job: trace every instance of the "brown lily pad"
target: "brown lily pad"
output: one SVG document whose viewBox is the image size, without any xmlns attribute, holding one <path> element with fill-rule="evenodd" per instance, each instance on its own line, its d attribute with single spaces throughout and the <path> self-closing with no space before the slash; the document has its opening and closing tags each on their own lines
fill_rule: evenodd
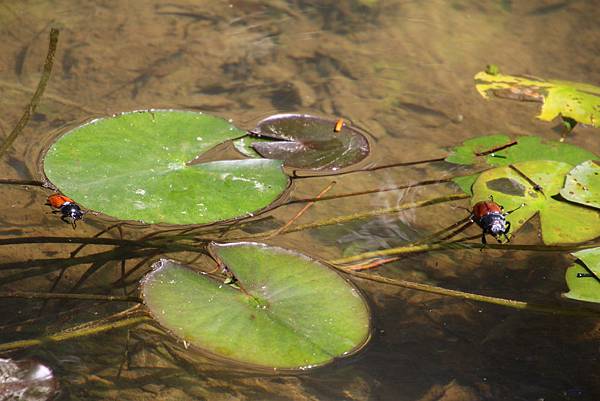
<svg viewBox="0 0 600 401">
<path fill-rule="evenodd" d="M 269 117 L 261 121 L 255 129 L 251 131 L 253 137 L 271 140 L 252 143 L 252 148 L 264 158 L 282 160 L 285 166 L 294 168 L 318 170 L 338 170 L 360 162 L 370 154 L 369 140 L 357 129 L 350 126 L 347 122 L 308 115 L 298 114 L 277 114 Z"/>
</svg>

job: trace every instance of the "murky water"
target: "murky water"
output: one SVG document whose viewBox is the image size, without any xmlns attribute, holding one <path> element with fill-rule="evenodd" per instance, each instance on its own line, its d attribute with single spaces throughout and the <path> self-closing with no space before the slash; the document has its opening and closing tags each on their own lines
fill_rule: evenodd
<svg viewBox="0 0 600 401">
<path fill-rule="evenodd" d="M 52 25 L 61 29 L 55 69 L 39 108 L 0 166 L 1 178 L 40 179 L 39 156 L 58 132 L 88 119 L 117 112 L 154 107 L 201 110 L 231 119 L 242 128 L 250 128 L 263 117 L 287 110 L 348 119 L 372 134 L 375 145 L 371 163 L 387 163 L 444 157 L 446 148 L 474 136 L 493 133 L 532 134 L 557 140 L 553 125 L 534 119 L 538 105 L 498 100 L 485 101 L 475 92 L 472 76 L 490 63 L 499 64 L 502 71 L 600 84 L 600 9 L 595 1 L 410 1 L 406 0 L 174 2 L 90 1 L 72 2 L 26 1 L 0 3 L 0 132 L 5 138 L 19 119 L 37 84 L 47 48 L 47 35 Z M 60 400 L 445 400 L 600 400 L 599 351 L 600 327 L 597 320 L 534 314 L 358 281 L 372 305 L 375 329 L 368 349 L 345 361 L 299 375 L 274 375 L 240 369 L 202 355 L 193 355 L 156 328 L 120 330 L 92 337 L 34 348 L 14 355 L 37 358 L 53 368 L 62 385 Z M 484 294 L 548 304 L 567 303 L 558 297 L 566 290 L 563 277 L 570 260 L 565 256 L 473 250 L 411 256 L 380 269 L 380 274 Z M 392 246 L 463 218 L 465 203 L 456 202 L 409 211 L 390 217 L 282 236 L 271 242 L 326 259 Z M 1 299 L 0 306 L 1 341 L 33 337 L 120 310 L 123 305 Z M 0 247 L 3 289 L 50 290 L 74 245 L 37 244 Z M 76 235 L 43 205 L 48 191 L 37 187 L 3 186 L 0 232 L 4 237 Z M 320 203 L 303 217 L 303 221 L 384 207 L 454 192 L 453 187 L 440 185 Z M 453 175 L 450 166 L 438 163 L 340 177 L 334 191 L 340 193 Z M 121 273 L 121 264 L 90 260 L 67 269 L 55 290 L 69 291 L 89 267 L 101 266 L 78 290 L 101 294 Z M 568 141 L 599 154 L 598 130 L 578 127 Z M 76 236 L 92 236 L 112 222 L 90 215 L 77 229 Z M 297 189 L 298 196 L 315 196 L 331 179 L 303 180 Z M 524 242 L 536 240 L 535 221 L 516 238 Z M 287 221 L 298 209 L 291 207 L 274 214 Z M 138 237 L 144 229 L 128 229 L 124 237 Z M 82 255 L 108 249 L 90 246 Z M 17 280 L 15 274 L 29 274 L 32 278 Z"/>
</svg>

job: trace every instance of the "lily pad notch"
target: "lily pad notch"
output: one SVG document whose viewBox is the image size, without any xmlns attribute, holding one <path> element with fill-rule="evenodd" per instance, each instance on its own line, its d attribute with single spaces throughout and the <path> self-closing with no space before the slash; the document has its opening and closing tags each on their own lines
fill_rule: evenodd
<svg viewBox="0 0 600 401">
<path fill-rule="evenodd" d="M 336 171 L 358 163 L 366 158 L 370 152 L 370 143 L 366 136 L 358 129 L 342 119 L 335 120 L 304 114 L 277 114 L 260 121 L 255 128 L 249 131 L 249 137 L 241 139 L 235 142 L 236 148 L 245 155 L 255 155 L 270 159 L 283 160 L 285 166 L 290 168 L 325 171 Z"/>
<path fill-rule="evenodd" d="M 48 180 L 60 191 L 82 205 L 86 209 L 98 211 L 118 219 L 140 221 L 151 224 L 161 223 L 174 224 L 206 224 L 243 217 L 264 209 L 280 198 L 289 186 L 290 180 L 283 170 L 281 161 L 264 159 L 220 160 L 197 163 L 191 162 L 222 143 L 244 136 L 245 132 L 223 119 L 202 113 L 170 110 L 146 110 L 120 114 L 107 118 L 97 119 L 65 133 L 49 148 L 44 158 L 44 171 Z"/>
<path fill-rule="evenodd" d="M 289 250 L 257 243 L 234 243 L 230 244 L 211 244 L 211 253 L 233 273 L 244 290 L 210 277 L 206 274 L 165 259 L 160 260 L 142 282 L 141 291 L 144 302 L 153 317 L 172 334 L 201 350 L 228 360 L 261 368 L 293 370 L 303 370 L 329 363 L 338 358 L 354 354 L 368 342 L 371 330 L 370 311 L 360 292 L 337 272 L 317 260 Z"/>
</svg>

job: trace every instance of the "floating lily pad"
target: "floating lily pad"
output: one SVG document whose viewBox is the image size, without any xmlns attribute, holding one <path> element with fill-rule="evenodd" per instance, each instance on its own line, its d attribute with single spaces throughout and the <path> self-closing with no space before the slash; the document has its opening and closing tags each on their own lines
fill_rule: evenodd
<svg viewBox="0 0 600 401">
<path fill-rule="evenodd" d="M 365 136 L 356 129 L 345 123 L 336 131 L 336 121 L 310 115 L 292 114 L 278 114 L 261 121 L 252 132 L 256 136 L 272 140 L 267 142 L 255 142 L 252 146 L 261 156 L 271 159 L 283 160 L 286 166 L 294 168 L 322 170 L 335 170 L 347 167 L 359 162 L 369 155 L 370 149 L 369 143 Z"/>
<path fill-rule="evenodd" d="M 568 298 L 583 301 L 600 303 L 600 248 L 597 247 L 576 252 L 571 254 L 579 259 L 580 264 L 577 263 L 568 268 L 565 277 L 569 290 L 570 291 L 562 295 Z"/>
<path fill-rule="evenodd" d="M 110 118 L 95 120 L 63 135 L 49 148 L 44 161 L 44 169 L 47 177 L 59 190 L 81 204 L 84 208 L 101 212 L 119 219 L 138 220 L 148 223 L 201 224 L 239 217 L 266 207 L 280 196 L 287 187 L 289 180 L 282 170 L 280 161 L 259 159 L 214 161 L 194 164 L 194 159 L 224 141 L 243 136 L 244 132 L 222 119 L 201 113 L 161 110 L 126 113 Z"/>
<path fill-rule="evenodd" d="M 245 292 L 215 280 L 201 273 L 167 260 L 161 260 L 143 281 L 142 292 L 145 303 L 156 320 L 176 336 L 199 348 L 232 360 L 264 367 L 284 369 L 303 369 L 328 363 L 335 358 L 347 355 L 361 348 L 370 336 L 369 311 L 360 293 L 336 272 L 317 261 L 300 254 L 280 248 L 254 243 L 238 243 L 214 246 L 215 253 L 234 274 Z"/>
<path fill-rule="evenodd" d="M 565 199 L 591 207 L 600 208 L 600 165 L 596 161 L 589 160 L 580 164 L 571 170 L 567 175 L 564 186 L 560 193 Z"/>
<path fill-rule="evenodd" d="M 532 160 L 547 160 L 563 162 L 573 165 L 579 164 L 584 161 L 596 158 L 595 154 L 577 146 L 556 141 L 544 141 L 538 136 L 518 136 L 513 139 L 506 135 L 492 135 L 473 138 L 452 149 L 450 154 L 445 160 L 450 163 L 466 165 L 475 164 L 478 160 L 493 166 L 502 166 Z M 471 194 L 471 187 L 478 175 L 458 177 L 452 180 L 466 193 Z"/>
<path fill-rule="evenodd" d="M 582 83 L 556 80 L 547 80 L 531 77 L 523 77 L 483 71 L 475 75 L 476 89 L 484 98 L 489 98 L 490 93 L 500 97 L 524 101 L 533 101 L 543 103 L 541 111 L 537 118 L 544 121 L 551 121 L 559 116 L 572 119 L 578 122 L 600 128 L 600 87 Z"/>
<path fill-rule="evenodd" d="M 552 161 L 528 161 L 508 166 L 500 167 L 488 170 L 480 174 L 472 187 L 473 195 L 471 201 L 473 205 L 479 201 L 488 200 L 490 196 L 507 210 L 512 210 L 524 204 L 521 208 L 515 211 L 506 218 L 511 224 L 511 232 L 516 232 L 525 222 L 539 212 L 543 242 L 549 244 L 584 242 L 600 236 L 600 212 L 595 210 L 568 202 L 554 197 L 559 193 L 564 181 L 564 177 L 573 168 L 569 164 Z M 534 188 L 536 184 L 541 187 L 541 191 Z"/>
</svg>

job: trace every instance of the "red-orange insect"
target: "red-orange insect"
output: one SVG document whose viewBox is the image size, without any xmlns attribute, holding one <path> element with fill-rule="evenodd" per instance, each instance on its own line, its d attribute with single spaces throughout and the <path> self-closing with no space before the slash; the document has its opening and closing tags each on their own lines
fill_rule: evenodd
<svg viewBox="0 0 600 401">
<path fill-rule="evenodd" d="M 334 132 L 340 132 L 344 124 L 344 120 L 342 119 L 338 119 L 336 123 L 334 128 Z"/>
<path fill-rule="evenodd" d="M 52 194 L 47 199 L 47 204 L 56 209 L 53 213 L 62 213 L 61 220 L 70 224 L 76 229 L 76 221 L 81 219 L 85 213 L 72 199 L 66 196 L 59 194 Z"/>
</svg>

